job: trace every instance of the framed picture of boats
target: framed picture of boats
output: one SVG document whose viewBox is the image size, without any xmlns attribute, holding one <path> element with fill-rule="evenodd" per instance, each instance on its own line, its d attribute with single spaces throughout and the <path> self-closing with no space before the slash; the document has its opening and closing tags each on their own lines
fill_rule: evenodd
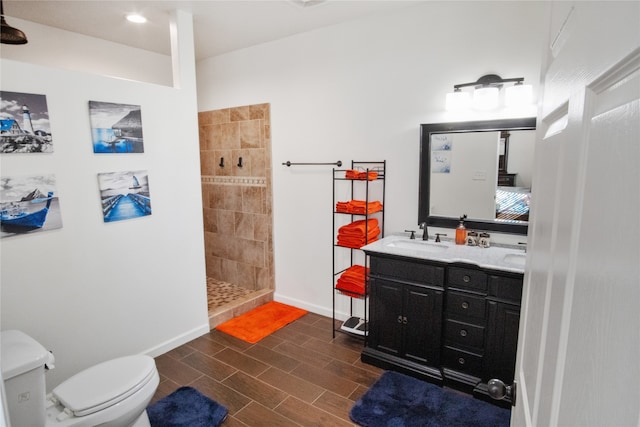
<svg viewBox="0 0 640 427">
<path fill-rule="evenodd" d="M 50 126 L 49 114 L 45 95 L 4 91 L 0 91 L 0 153 L 48 153 L 53 152 L 53 143 Z"/>
<path fill-rule="evenodd" d="M 99 173 L 98 177 L 104 222 L 111 222 L 151 215 L 151 207 L 148 175 L 147 171 L 128 171 L 124 172 L 119 172 Z"/>
<path fill-rule="evenodd" d="M 144 144 L 141 111 L 141 107 L 137 105 L 122 104 L 93 101 L 89 101 L 90 120 L 92 132 L 93 148 L 94 153 L 106 154 L 111 153 L 144 153 Z"/>
<path fill-rule="evenodd" d="M 62 228 L 62 222 L 54 175 L 40 175 L 13 177 L 0 177 L 0 238 L 36 233 L 42 231 Z"/>
</svg>

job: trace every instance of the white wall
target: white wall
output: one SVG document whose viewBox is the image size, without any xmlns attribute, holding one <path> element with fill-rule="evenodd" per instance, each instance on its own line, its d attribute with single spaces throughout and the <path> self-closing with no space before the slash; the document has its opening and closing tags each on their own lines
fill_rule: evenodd
<svg viewBox="0 0 640 427">
<path fill-rule="evenodd" d="M 63 225 L 61 229 L 1 239 L 1 329 L 19 329 L 32 336 L 56 354 L 56 369 L 47 374 L 48 389 L 79 370 L 103 360 L 122 355 L 137 353 L 159 354 L 208 331 L 195 81 L 195 70 L 190 17 L 178 14 L 181 34 L 180 56 L 191 59 L 181 64 L 182 89 L 130 81 L 5 59 L 0 60 L 1 90 L 46 94 L 54 141 L 54 154 L 3 154 L 0 158 L 3 176 L 51 173 L 56 175 Z M 145 148 L 144 154 L 93 155 L 88 107 L 89 100 L 141 105 Z M 103 223 L 97 172 L 148 170 L 153 215 L 132 220 Z M 30 43 L 37 43 L 37 32 L 29 32 Z M 94 40 L 85 40 L 87 48 Z M 82 35 L 75 42 L 82 43 Z"/>
<path fill-rule="evenodd" d="M 23 31 L 28 37 L 28 43 L 24 45 L 2 45 L 0 56 L 4 59 L 9 59 L 56 68 L 83 72 L 170 86 L 172 85 L 172 64 L 171 57 L 144 50 L 124 46 L 116 43 L 63 30 L 11 17 L 11 25 Z"/>
<path fill-rule="evenodd" d="M 348 167 L 351 160 L 388 160 L 385 233 L 417 228 L 419 124 L 458 119 L 443 113 L 445 95 L 454 84 L 474 81 L 484 74 L 496 73 L 504 77 L 524 77 L 537 94 L 544 23 L 542 2 L 427 2 L 392 14 L 372 17 L 307 33 L 201 61 L 197 68 L 199 111 L 266 102 L 271 102 L 274 194 L 274 231 L 276 286 L 276 299 L 331 316 L 332 296 L 332 197 L 331 166 L 283 167 L 281 162 L 333 162 L 341 159 Z M 481 118 L 505 117 L 514 113 L 501 112 Z"/>
</svg>

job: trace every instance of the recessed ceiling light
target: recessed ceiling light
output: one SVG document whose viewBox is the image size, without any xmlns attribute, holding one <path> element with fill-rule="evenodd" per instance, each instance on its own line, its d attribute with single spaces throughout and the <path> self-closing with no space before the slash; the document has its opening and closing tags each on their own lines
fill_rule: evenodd
<svg viewBox="0 0 640 427">
<path fill-rule="evenodd" d="M 126 18 L 127 20 L 134 23 L 144 23 L 148 20 L 143 16 L 138 14 L 130 14 L 126 16 Z"/>
<path fill-rule="evenodd" d="M 305 8 L 319 5 L 327 2 L 327 0 L 290 0 L 290 2 L 300 7 Z"/>
</svg>

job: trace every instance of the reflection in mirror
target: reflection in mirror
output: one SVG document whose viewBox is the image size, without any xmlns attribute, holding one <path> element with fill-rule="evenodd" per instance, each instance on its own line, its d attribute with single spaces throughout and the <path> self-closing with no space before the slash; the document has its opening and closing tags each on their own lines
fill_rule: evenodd
<svg viewBox="0 0 640 427">
<path fill-rule="evenodd" d="M 529 214 L 535 134 L 535 118 L 470 122 L 422 124 L 419 208 L 418 223 L 425 221 L 430 225 L 455 228 L 460 215 L 467 214 L 467 228 L 509 233 L 526 234 Z"/>
</svg>

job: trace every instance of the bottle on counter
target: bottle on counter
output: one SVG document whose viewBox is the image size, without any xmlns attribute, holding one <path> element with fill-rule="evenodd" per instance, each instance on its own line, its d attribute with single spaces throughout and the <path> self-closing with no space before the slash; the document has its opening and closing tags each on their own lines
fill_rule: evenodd
<svg viewBox="0 0 640 427">
<path fill-rule="evenodd" d="M 466 228 L 464 224 L 464 220 L 468 217 L 465 213 L 464 215 L 460 217 L 460 222 L 457 228 L 456 227 L 455 238 L 455 243 L 458 245 L 464 245 L 466 242 L 467 232 Z"/>
<path fill-rule="evenodd" d="M 467 233 L 466 244 L 469 246 L 477 246 L 478 244 L 478 233 L 474 231 L 470 230 Z"/>
<path fill-rule="evenodd" d="M 479 234 L 478 241 L 478 246 L 482 247 L 483 248 L 489 248 L 490 246 L 490 234 L 484 232 Z"/>
</svg>

